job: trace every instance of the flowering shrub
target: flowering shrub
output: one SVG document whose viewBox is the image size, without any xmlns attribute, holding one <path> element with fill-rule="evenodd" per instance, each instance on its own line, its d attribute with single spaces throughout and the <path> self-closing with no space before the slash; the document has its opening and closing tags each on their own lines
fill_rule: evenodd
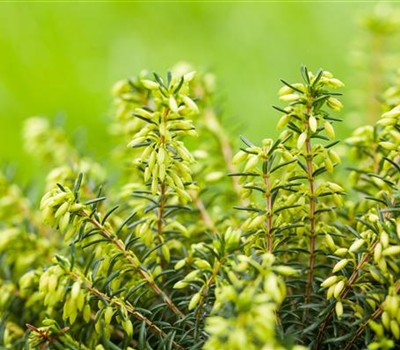
<svg viewBox="0 0 400 350">
<path fill-rule="evenodd" d="M 392 349 L 400 337 L 400 193 L 400 105 L 393 105 L 393 93 L 383 103 L 385 110 L 375 124 L 359 128 L 345 141 L 346 151 L 336 145 L 335 125 L 341 121 L 340 89 L 344 84 L 329 72 L 321 69 L 314 73 L 302 66 L 300 83 L 284 83 L 279 91 L 278 128 L 283 131 L 276 140 L 267 138 L 256 144 L 241 136 L 244 145 L 238 150 L 232 150 L 231 136 L 225 131 L 215 108 L 215 82 L 211 73 L 196 73 L 182 64 L 169 72 L 166 78 L 145 73 L 117 83 L 114 88 L 116 115 L 110 129 L 120 144 L 112 154 L 113 166 L 108 169 L 98 161 L 85 157 L 75 150 L 62 129 L 41 118 L 28 119 L 24 133 L 29 149 L 49 170 L 40 206 L 30 199 L 5 172 L 0 176 L 0 311 L 0 344 L 3 349 L 263 349 Z M 390 91 L 400 91 L 395 85 Z"/>
</svg>

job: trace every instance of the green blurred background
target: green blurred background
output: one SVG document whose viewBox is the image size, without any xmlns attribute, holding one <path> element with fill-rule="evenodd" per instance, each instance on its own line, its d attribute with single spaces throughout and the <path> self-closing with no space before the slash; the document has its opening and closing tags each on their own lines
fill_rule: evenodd
<svg viewBox="0 0 400 350">
<path fill-rule="evenodd" d="M 102 2 L 94 3 L 74 2 L 0 3 L 0 161 L 18 162 L 19 171 L 29 175 L 38 168 L 24 153 L 20 134 L 24 119 L 35 114 L 53 118 L 58 115 L 65 116 L 67 130 L 85 140 L 86 151 L 100 159 L 107 157 L 107 149 L 112 144 L 107 134 L 107 123 L 112 115 L 111 87 L 115 81 L 137 73 L 144 68 L 164 74 L 169 67 L 182 60 L 213 70 L 217 76 L 224 116 L 228 124 L 242 125 L 241 133 L 256 141 L 277 134 L 274 126 L 279 115 L 270 105 L 278 103 L 275 92 L 281 87 L 280 77 L 292 82 L 299 79 L 299 67 L 304 62 L 312 71 L 322 67 L 347 83 L 345 91 L 352 85 L 353 74 L 349 59 L 352 46 L 360 32 L 357 20 L 363 12 L 367 12 L 375 4 L 370 2 L 280 2 L 179 2 L 171 3 L 129 2 Z"/>
</svg>

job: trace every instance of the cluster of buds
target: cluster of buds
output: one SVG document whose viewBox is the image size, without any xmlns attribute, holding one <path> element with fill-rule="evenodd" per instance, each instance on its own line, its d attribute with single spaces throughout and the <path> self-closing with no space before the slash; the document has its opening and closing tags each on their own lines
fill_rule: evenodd
<svg viewBox="0 0 400 350">
<path fill-rule="evenodd" d="M 230 269 L 226 271 L 229 284 L 222 283 L 216 287 L 216 301 L 211 316 L 207 319 L 206 330 L 211 334 L 203 349 L 217 349 L 226 347 L 237 350 L 245 348 L 254 350 L 259 348 L 259 344 L 263 344 L 263 349 L 277 349 L 281 350 L 285 348 L 275 339 L 276 317 L 276 312 L 281 302 L 285 299 L 286 291 L 284 282 L 280 275 L 291 276 L 296 272 L 288 266 L 273 266 L 275 256 L 267 253 L 255 259 L 245 255 L 238 255 L 236 261 L 231 263 Z M 225 308 L 226 303 L 234 306 L 231 308 Z M 296 346 L 292 349 L 305 349 L 300 346 Z"/>
<path fill-rule="evenodd" d="M 333 77 L 332 73 L 320 69 L 315 76 L 303 66 L 302 71 L 304 83 L 289 84 L 283 80 L 284 86 L 278 91 L 279 100 L 290 103 L 286 108 L 276 108 L 285 114 L 278 121 L 278 128 L 282 128 L 286 126 L 297 134 L 297 148 L 301 149 L 309 137 L 319 133 L 323 130 L 329 139 L 335 139 L 335 132 L 332 124 L 332 120 L 322 108 L 325 105 L 334 111 L 339 111 L 344 107 L 340 101 L 336 96 L 341 94 L 329 92 L 327 89 L 344 87 L 344 85 L 341 81 Z"/>
<path fill-rule="evenodd" d="M 69 157 L 73 152 L 65 134 L 62 129 L 51 126 L 51 125 L 48 119 L 41 117 L 33 117 L 26 120 L 23 131 L 26 148 L 29 153 L 32 153 L 37 156 L 42 160 L 57 164 L 65 163 Z"/>
<path fill-rule="evenodd" d="M 188 94 L 188 85 L 194 76 L 194 72 L 186 74 L 179 79 L 169 76 L 168 82 L 166 86 L 162 79 L 156 75 L 154 80 L 142 79 L 141 82 L 148 92 L 153 102 L 153 108 L 145 107 L 136 108 L 133 113 L 133 118 L 137 118 L 145 122 L 141 127 L 140 131 L 136 132 L 128 147 L 144 149 L 135 163 L 143 172 L 143 179 L 145 183 L 149 183 L 153 197 L 160 193 L 160 184 L 166 184 L 183 204 L 192 200 L 188 190 L 195 189 L 188 165 L 194 162 L 194 158 L 179 138 L 185 136 L 197 136 L 191 120 L 185 118 L 199 113 L 197 105 Z"/>
<path fill-rule="evenodd" d="M 57 228 L 63 233 L 65 234 L 65 240 L 68 240 L 78 229 L 83 219 L 82 217 L 77 214 L 86 207 L 82 204 L 77 202 L 75 194 L 67 187 L 61 187 L 57 186 L 45 194 L 42 199 L 40 205 L 40 210 L 42 211 L 43 221 L 50 226 Z"/>
</svg>

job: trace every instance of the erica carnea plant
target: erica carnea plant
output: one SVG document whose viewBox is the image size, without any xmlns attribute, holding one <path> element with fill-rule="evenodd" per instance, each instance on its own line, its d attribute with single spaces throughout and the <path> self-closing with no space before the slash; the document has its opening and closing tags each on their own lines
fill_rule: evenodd
<svg viewBox="0 0 400 350">
<path fill-rule="evenodd" d="M 233 149 L 232 136 L 224 129 L 216 104 L 214 75 L 204 72 L 195 73 L 190 66 L 180 64 L 164 76 L 145 72 L 117 83 L 113 90 L 117 114 L 109 127 L 118 144 L 109 156 L 115 163 L 109 168 L 77 151 L 61 127 L 41 117 L 27 120 L 24 135 L 30 151 L 49 170 L 40 202 L 26 195 L 5 169 L 0 177 L 0 344 L 3 349 L 232 349 L 392 349 L 398 346 L 400 335 L 400 219 L 399 215 L 400 141 L 400 107 L 394 98 L 400 86 L 394 85 L 383 102 L 384 110 L 376 124 L 360 127 L 339 146 L 335 134 L 336 124 L 346 118 L 340 98 L 343 83 L 329 72 L 321 69 L 313 73 L 302 65 L 300 83 L 283 81 L 278 94 L 280 101 L 272 112 L 281 131 L 277 139 L 266 138 L 254 143 L 243 136 L 241 149 Z"/>
</svg>

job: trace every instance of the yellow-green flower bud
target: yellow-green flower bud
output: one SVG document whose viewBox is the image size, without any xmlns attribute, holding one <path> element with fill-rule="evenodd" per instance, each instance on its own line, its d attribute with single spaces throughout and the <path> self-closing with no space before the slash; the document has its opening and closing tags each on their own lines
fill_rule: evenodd
<svg viewBox="0 0 400 350">
<path fill-rule="evenodd" d="M 399 146 L 391 142 L 385 141 L 381 141 L 383 142 L 379 142 L 379 145 L 383 147 L 384 149 L 389 150 L 396 150 L 398 147 Z"/>
<path fill-rule="evenodd" d="M 322 284 L 321 282 L 321 287 L 325 288 L 329 287 L 333 285 L 338 281 L 339 277 L 335 275 L 333 276 L 331 276 L 326 279 Z"/>
<path fill-rule="evenodd" d="M 329 150 L 328 153 L 328 155 L 333 162 L 336 163 L 341 163 L 341 159 L 337 152 L 333 150 Z"/>
<path fill-rule="evenodd" d="M 334 273 L 338 271 L 339 271 L 345 267 L 346 267 L 349 262 L 349 259 L 343 259 L 341 260 L 335 264 L 335 265 L 332 271 Z"/>
<path fill-rule="evenodd" d="M 255 169 L 258 163 L 259 159 L 257 155 L 251 155 L 248 160 L 245 166 L 244 171 L 247 172 L 251 171 Z"/>
<path fill-rule="evenodd" d="M 188 82 L 192 81 L 196 74 L 196 71 L 192 71 L 188 73 L 187 73 L 182 77 L 184 77 L 184 81 L 187 82 Z"/>
<path fill-rule="evenodd" d="M 338 282 L 335 287 L 333 294 L 334 298 L 338 298 L 340 295 L 340 294 L 344 288 L 345 284 L 344 280 L 342 280 Z"/>
<path fill-rule="evenodd" d="M 397 315 L 399 311 L 399 300 L 397 295 L 390 295 L 386 297 L 385 304 L 385 310 L 387 310 L 389 314 L 392 319 L 396 318 Z"/>
<path fill-rule="evenodd" d="M 375 320 L 370 320 L 369 325 L 374 332 L 378 337 L 382 337 L 384 333 L 384 329 L 382 325 L 380 323 L 373 321 Z"/>
<path fill-rule="evenodd" d="M 335 183 L 331 182 L 327 182 L 327 186 L 334 192 L 344 192 L 344 189 L 339 185 Z"/>
<path fill-rule="evenodd" d="M 383 248 L 387 248 L 389 245 L 389 236 L 387 232 L 385 231 L 384 230 L 381 234 L 380 238 L 380 242 L 381 242 Z"/>
<path fill-rule="evenodd" d="M 277 128 L 278 130 L 281 129 L 287 125 L 291 118 L 291 116 L 287 114 L 284 114 L 279 120 L 277 124 Z"/>
<path fill-rule="evenodd" d="M 198 292 L 194 294 L 191 299 L 188 307 L 189 310 L 193 310 L 197 305 L 201 298 L 201 294 L 202 293 Z"/>
<path fill-rule="evenodd" d="M 327 244 L 327 245 L 333 252 L 336 248 L 336 246 L 333 239 L 331 235 L 327 234 L 325 234 L 325 240 Z"/>
<path fill-rule="evenodd" d="M 170 260 L 170 251 L 167 245 L 166 246 L 165 244 L 161 246 L 161 252 L 163 257 L 166 262 L 169 262 Z"/>
<path fill-rule="evenodd" d="M 70 203 L 68 202 L 64 202 L 64 203 L 60 205 L 60 206 L 56 211 L 54 215 L 55 218 L 58 218 L 63 215 L 67 212 L 70 206 Z"/>
<path fill-rule="evenodd" d="M 317 120 L 314 116 L 310 116 L 310 117 L 308 121 L 310 129 L 312 132 L 316 132 L 318 125 Z"/>
<path fill-rule="evenodd" d="M 74 302 L 77 298 L 80 291 L 81 285 L 82 284 L 78 281 L 75 281 L 71 289 L 70 297 Z"/>
<path fill-rule="evenodd" d="M 400 254 L 400 246 L 391 246 L 383 250 L 382 255 L 385 256 L 392 256 Z"/>
<path fill-rule="evenodd" d="M 201 259 L 202 260 L 196 260 L 194 264 L 194 265 L 200 269 L 205 270 L 212 270 L 212 268 L 210 264 L 205 260 Z"/>
<path fill-rule="evenodd" d="M 354 252 L 358 250 L 364 245 L 365 241 L 364 239 L 358 239 L 350 246 L 349 251 L 350 252 Z"/>
<path fill-rule="evenodd" d="M 104 321 L 106 326 L 108 326 L 111 322 L 111 320 L 115 312 L 112 306 L 108 305 L 105 310 L 104 315 Z"/>
<path fill-rule="evenodd" d="M 294 90 L 288 86 L 286 85 L 285 85 L 281 87 L 278 92 L 278 96 L 282 96 L 292 94 Z"/>
<path fill-rule="evenodd" d="M 386 118 L 382 118 L 377 121 L 377 124 L 383 126 L 391 126 L 396 125 L 397 122 L 395 118 L 391 118 L 387 117 Z"/>
<path fill-rule="evenodd" d="M 374 262 L 377 263 L 378 263 L 382 256 L 382 245 L 380 242 L 376 244 L 374 251 Z"/>
<path fill-rule="evenodd" d="M 331 78 L 327 80 L 327 85 L 332 88 L 338 88 L 343 87 L 346 85 L 343 82 L 336 78 Z"/>
<path fill-rule="evenodd" d="M 338 99 L 333 97 L 329 97 L 327 100 L 327 105 L 332 109 L 336 111 L 340 111 L 343 107 L 343 105 Z"/>
<path fill-rule="evenodd" d="M 245 160 L 248 156 L 248 153 L 245 152 L 241 150 L 233 157 L 232 162 L 234 164 L 238 164 Z"/>
<path fill-rule="evenodd" d="M 336 206 L 338 207 L 342 207 L 343 204 L 342 197 L 340 194 L 334 193 L 333 192 L 332 197 L 333 201 Z"/>
<path fill-rule="evenodd" d="M 324 124 L 324 128 L 327 135 L 330 139 L 334 139 L 335 137 L 335 133 L 334 129 L 332 125 L 329 121 L 325 121 Z"/>
<path fill-rule="evenodd" d="M 296 101 L 300 99 L 300 95 L 296 93 L 293 93 L 289 94 L 282 95 L 278 98 L 282 101 L 287 102 L 292 102 Z"/>
<path fill-rule="evenodd" d="M 275 271 L 280 274 L 286 276 L 293 276 L 298 274 L 298 272 L 294 269 L 289 266 L 284 265 L 280 265 L 275 267 Z"/>
<path fill-rule="evenodd" d="M 155 90 L 159 88 L 159 84 L 151 80 L 143 79 L 142 78 L 141 82 L 143 86 L 147 89 L 151 90 Z"/>
<path fill-rule="evenodd" d="M 300 134 L 298 139 L 297 142 L 297 148 L 300 149 L 302 148 L 307 139 L 307 134 L 308 133 L 304 132 Z"/>
<path fill-rule="evenodd" d="M 89 303 L 85 304 L 85 305 L 83 309 L 83 318 L 86 323 L 89 323 L 91 319 L 91 308 Z"/>
<path fill-rule="evenodd" d="M 174 97 L 174 96 L 171 95 L 169 98 L 169 108 L 170 108 L 172 112 L 177 113 L 178 113 L 178 106 L 176 101 Z"/>
<path fill-rule="evenodd" d="M 175 270 L 179 270 L 186 265 L 186 258 L 180 260 L 175 264 L 174 268 Z"/>
<path fill-rule="evenodd" d="M 133 325 L 129 318 L 128 318 L 124 320 L 122 324 L 122 328 L 123 328 L 126 334 L 129 338 L 132 337 L 133 333 Z"/>
<path fill-rule="evenodd" d="M 189 287 L 189 283 L 184 281 L 178 281 L 178 282 L 174 284 L 173 288 L 176 289 L 182 289 L 187 287 L 188 285 Z"/>
<path fill-rule="evenodd" d="M 343 305 L 341 301 L 338 301 L 335 306 L 335 311 L 338 318 L 340 321 L 342 314 L 343 316 Z"/>
<path fill-rule="evenodd" d="M 384 327 L 389 330 L 390 328 L 390 317 L 387 311 L 384 311 L 381 316 L 381 320 Z"/>
<path fill-rule="evenodd" d="M 394 119 L 400 116 L 400 108 L 398 105 L 391 110 L 382 114 L 382 118 L 392 118 Z"/>
<path fill-rule="evenodd" d="M 195 114 L 199 113 L 199 109 L 197 105 L 192 99 L 185 95 L 184 94 L 183 99 L 182 97 L 183 101 L 189 109 L 191 109 Z"/>
<path fill-rule="evenodd" d="M 332 161 L 328 158 L 327 157 L 324 161 L 324 163 L 325 167 L 328 172 L 329 173 L 333 173 L 334 169 L 334 167 Z"/>
<path fill-rule="evenodd" d="M 328 300 L 332 298 L 333 296 L 333 294 L 336 286 L 335 284 L 331 286 L 328 289 L 326 299 Z"/>
<path fill-rule="evenodd" d="M 214 182 L 218 181 L 225 176 L 225 173 L 224 173 L 220 171 L 213 171 L 215 172 L 208 173 L 205 177 L 205 181 L 208 182 Z"/>
<path fill-rule="evenodd" d="M 258 215 L 251 221 L 248 227 L 248 229 L 251 229 L 258 228 L 264 223 L 266 219 L 265 215 Z"/>
<path fill-rule="evenodd" d="M 396 339 L 399 339 L 400 337 L 400 329 L 399 325 L 396 320 L 391 320 L 390 323 L 390 329 L 393 335 Z"/>
</svg>

